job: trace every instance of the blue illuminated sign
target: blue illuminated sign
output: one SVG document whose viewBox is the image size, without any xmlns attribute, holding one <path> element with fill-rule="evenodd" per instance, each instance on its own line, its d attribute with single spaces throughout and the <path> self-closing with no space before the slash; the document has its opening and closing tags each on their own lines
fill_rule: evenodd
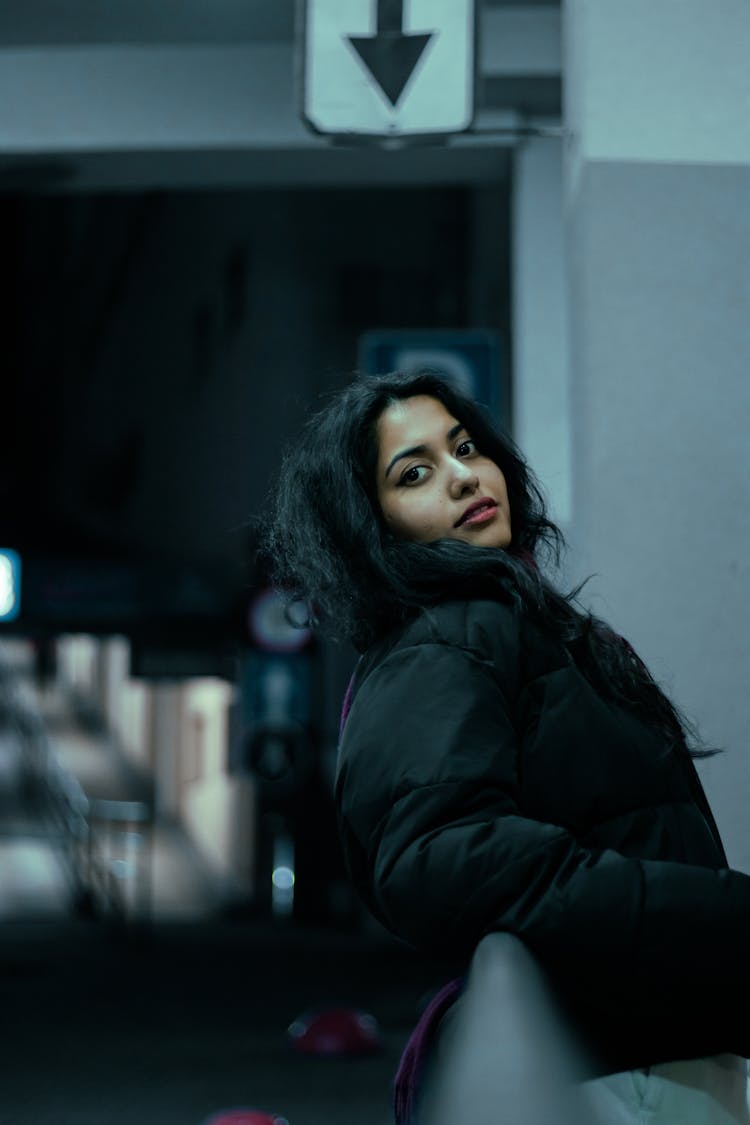
<svg viewBox="0 0 750 1125">
<path fill-rule="evenodd" d="M 504 412 L 506 396 L 500 368 L 500 351 L 498 335 L 488 330 L 469 329 L 465 330 L 379 330 L 367 332 L 360 338 L 358 363 L 360 371 L 367 374 L 384 374 L 396 370 L 407 371 L 425 367 L 437 370 L 461 391 L 488 407 L 498 422 L 505 424 Z"/>
<path fill-rule="evenodd" d="M 21 559 L 16 551 L 9 549 L 0 549 L 0 623 L 12 621 L 19 616 L 21 604 Z"/>
</svg>

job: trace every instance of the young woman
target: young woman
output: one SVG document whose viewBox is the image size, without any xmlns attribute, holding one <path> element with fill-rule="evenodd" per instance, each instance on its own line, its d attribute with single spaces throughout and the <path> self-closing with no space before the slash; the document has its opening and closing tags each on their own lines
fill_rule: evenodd
<svg viewBox="0 0 750 1125">
<path fill-rule="evenodd" d="M 745 1057 L 750 1053 L 750 877 L 730 869 L 692 759 L 708 753 L 626 641 L 574 602 L 579 589 L 564 597 L 543 574 L 540 564 L 557 557 L 563 538 L 546 515 L 540 490 L 516 446 L 492 428 L 481 409 L 431 372 L 357 379 L 314 417 L 283 465 L 268 548 L 280 583 L 309 606 L 313 623 L 333 636 L 350 639 L 361 652 L 345 706 L 336 785 L 341 838 L 353 881 L 372 912 L 391 932 L 417 948 L 444 951 L 468 959 L 485 934 L 514 934 L 539 963 L 570 1023 L 593 1059 L 593 1071 L 619 1097 L 618 1078 L 638 1070 L 643 1081 L 620 1105 L 630 1122 L 649 1104 L 649 1122 L 747 1122 Z M 448 986 L 417 1032 L 405 1066 L 417 1083 L 437 1020 L 462 986 Z M 415 1103 L 400 1090 L 396 1116 L 406 1121 Z"/>
</svg>

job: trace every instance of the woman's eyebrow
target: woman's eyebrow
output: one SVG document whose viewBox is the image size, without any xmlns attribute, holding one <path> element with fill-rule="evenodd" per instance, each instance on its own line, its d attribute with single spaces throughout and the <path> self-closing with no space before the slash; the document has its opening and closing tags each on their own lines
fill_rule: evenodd
<svg viewBox="0 0 750 1125">
<path fill-rule="evenodd" d="M 425 453 L 428 449 L 427 444 L 421 444 L 416 446 L 411 447 L 396 454 L 389 464 L 385 471 L 385 477 L 387 478 L 392 468 L 400 460 L 418 454 Z M 446 442 L 449 443 L 465 428 L 463 424 L 459 422 L 450 429 L 446 436 Z"/>
<path fill-rule="evenodd" d="M 400 460 L 416 454 L 426 453 L 428 447 L 424 444 L 421 445 L 413 446 L 396 454 L 389 464 L 385 471 L 385 477 L 387 478 L 394 465 Z"/>
</svg>

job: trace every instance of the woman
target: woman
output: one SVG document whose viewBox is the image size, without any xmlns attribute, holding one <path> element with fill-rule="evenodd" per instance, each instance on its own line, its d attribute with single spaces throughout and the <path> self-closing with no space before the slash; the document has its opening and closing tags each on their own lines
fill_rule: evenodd
<svg viewBox="0 0 750 1125">
<path fill-rule="evenodd" d="M 618 1077 L 657 1068 L 685 1122 L 747 1120 L 744 1057 L 750 1053 L 749 985 L 750 877 L 730 869 L 692 760 L 707 752 L 624 639 L 573 603 L 576 593 L 561 595 L 539 569 L 545 556 L 557 558 L 563 537 L 547 517 L 540 492 L 518 449 L 492 429 L 481 410 L 430 371 L 356 380 L 313 419 L 283 467 L 268 546 L 280 583 L 309 605 L 315 626 L 354 643 L 362 654 L 347 697 L 335 786 L 342 842 L 353 881 L 373 914 L 393 933 L 415 947 L 469 957 L 485 934 L 514 934 L 540 964 L 569 1022 L 593 1057 L 593 1072 L 619 1098 Z M 461 988 L 447 987 L 410 1046 L 406 1068 L 417 1081 L 439 1017 Z M 397 1091 L 397 1116 L 406 1121 L 415 1105 Z M 625 1107 L 634 1122 L 647 1092 L 640 1088 L 638 1103 Z M 676 1077 L 668 1067 L 699 1059 Z"/>
</svg>

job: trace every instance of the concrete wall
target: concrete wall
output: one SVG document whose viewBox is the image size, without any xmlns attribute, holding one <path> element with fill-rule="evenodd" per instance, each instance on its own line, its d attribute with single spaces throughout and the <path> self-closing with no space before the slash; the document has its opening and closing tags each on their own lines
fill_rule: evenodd
<svg viewBox="0 0 750 1125">
<path fill-rule="evenodd" d="M 750 441 L 750 382 L 750 135 L 746 111 L 750 89 L 750 10 L 744 3 L 727 0 L 710 8 L 699 0 L 629 0 L 567 0 L 565 16 L 568 148 L 565 179 L 571 312 L 573 499 L 572 541 L 581 573 L 599 572 L 586 595 L 591 605 L 630 638 L 662 683 L 698 723 L 708 744 L 727 747 L 727 753 L 700 767 L 733 864 L 750 871 L 750 841 L 746 830 L 750 783 L 750 711 L 746 703 L 750 663 Z"/>
</svg>

